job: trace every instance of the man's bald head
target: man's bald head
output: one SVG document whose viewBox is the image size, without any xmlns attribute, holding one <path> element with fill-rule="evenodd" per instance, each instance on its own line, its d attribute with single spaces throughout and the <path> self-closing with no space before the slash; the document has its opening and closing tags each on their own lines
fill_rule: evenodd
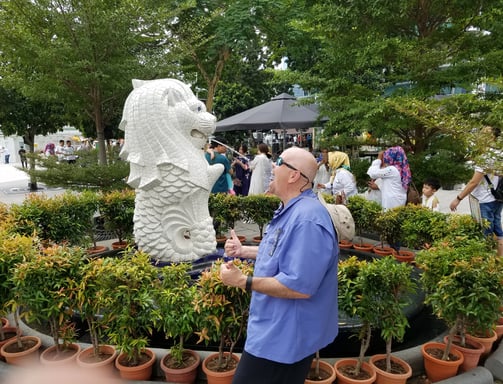
<svg viewBox="0 0 503 384">
<path fill-rule="evenodd" d="M 312 154 L 308 151 L 304 149 L 297 147 L 291 147 L 283 152 L 281 156 L 284 160 L 296 168 L 305 175 L 309 178 L 309 182 L 313 182 L 316 175 L 318 169 L 316 160 Z"/>
</svg>

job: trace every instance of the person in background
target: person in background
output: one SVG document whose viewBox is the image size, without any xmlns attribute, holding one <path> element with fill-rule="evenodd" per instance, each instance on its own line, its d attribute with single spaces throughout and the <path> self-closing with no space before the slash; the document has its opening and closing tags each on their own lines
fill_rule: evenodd
<svg viewBox="0 0 503 384">
<path fill-rule="evenodd" d="M 212 188 L 211 193 L 229 193 L 230 189 L 231 189 L 229 183 L 230 173 L 231 166 L 229 161 L 225 155 L 227 149 L 223 138 L 217 137 L 219 138 L 212 139 L 210 145 L 210 149 L 206 151 L 205 156 L 207 161 L 210 165 L 217 164 L 222 164 L 224 167 L 224 171 L 216 181 Z"/>
<path fill-rule="evenodd" d="M 5 164 L 9 164 L 10 162 L 10 153 L 7 147 L 5 147 L 4 150 L 4 160 Z"/>
<path fill-rule="evenodd" d="M 66 145 L 63 150 L 64 154 L 63 160 L 69 163 L 70 164 L 72 164 L 76 162 L 77 156 L 75 155 L 75 151 L 73 146 L 71 140 L 67 140 L 66 143 Z"/>
<path fill-rule="evenodd" d="M 59 142 L 55 149 L 55 154 L 60 162 L 64 160 L 65 156 L 65 144 L 64 140 L 59 140 Z"/>
<path fill-rule="evenodd" d="M 26 151 L 24 148 L 24 146 L 21 146 L 18 152 L 20 159 L 22 167 L 23 168 L 27 168 L 27 162 Z"/>
<path fill-rule="evenodd" d="M 455 212 L 460 202 L 470 194 L 479 201 L 481 217 L 489 222 L 489 226 L 484 229 L 484 235 L 489 236 L 494 235 L 497 239 L 497 250 L 498 256 L 503 256 L 503 229 L 501 223 L 501 214 L 503 207 L 503 203 L 496 200 L 491 192 L 489 184 L 485 176 L 489 179 L 494 186 L 498 185 L 499 177 L 502 177 L 489 172 L 492 167 L 491 159 L 488 159 L 487 170 L 485 166 L 479 165 L 475 165 L 473 175 L 464 188 L 450 204 L 451 211 Z M 494 141 L 500 136 L 500 130 L 492 127 L 486 127 L 486 131 L 490 131 Z"/>
<path fill-rule="evenodd" d="M 332 193 L 336 198 L 336 203 L 341 204 L 346 204 L 346 199 L 358 193 L 358 192 L 355 176 L 351 173 L 349 157 L 346 153 L 338 151 L 333 151 L 328 153 L 328 163 L 332 173 L 331 180 L 327 183 L 318 185 L 318 188 L 323 188 L 332 189 Z"/>
<path fill-rule="evenodd" d="M 407 193 L 408 187 L 412 179 L 407 157 L 402 147 L 395 146 L 379 152 L 377 159 L 373 161 L 367 172 L 371 179 L 381 179 L 381 184 L 380 188 L 382 196 L 381 204 L 384 210 L 387 210 L 396 207 L 405 205 L 407 200 Z"/>
<path fill-rule="evenodd" d="M 268 191 L 281 199 L 280 207 L 275 213 L 259 246 L 242 246 L 233 229 L 225 245 L 225 252 L 228 256 L 255 259 L 254 276 L 246 276 L 230 261 L 222 265 L 220 274 L 224 284 L 245 289 L 252 294 L 245 346 L 232 384 L 304 384 L 315 352 L 333 342 L 338 333 L 337 280 L 337 267 L 339 250 L 337 235 L 327 210 L 320 202 L 312 189 L 312 183 L 317 171 L 317 162 L 310 152 L 297 147 L 293 147 L 284 151 L 277 159 L 273 171 L 274 176 Z"/>
<path fill-rule="evenodd" d="M 268 188 L 271 177 L 271 161 L 268 156 L 269 149 L 266 143 L 260 143 L 258 146 L 258 150 L 259 152 L 250 163 L 251 175 L 251 180 L 248 195 L 262 194 L 266 192 Z"/>
<path fill-rule="evenodd" d="M 46 157 L 53 156 L 57 153 L 55 151 L 55 147 L 54 143 L 47 143 L 44 149 L 44 153 Z"/>
<path fill-rule="evenodd" d="M 370 179 L 367 183 L 368 188 L 366 192 L 365 193 L 365 197 L 367 200 L 376 202 L 380 205 L 382 205 L 382 195 L 381 193 L 380 186 L 382 182 L 380 179 Z"/>
<path fill-rule="evenodd" d="M 430 209 L 434 211 L 439 212 L 440 207 L 439 206 L 439 201 L 436 195 L 435 195 L 440 187 L 440 182 L 436 179 L 428 179 L 423 182 L 422 193 L 422 206 Z"/>
<path fill-rule="evenodd" d="M 233 169 L 234 167 L 234 190 L 237 195 L 247 196 L 249 190 L 251 178 L 251 171 L 249 165 L 251 158 L 248 152 L 248 148 L 246 144 L 241 144 L 238 150 L 241 156 L 236 156 L 232 164 Z"/>
<path fill-rule="evenodd" d="M 317 160 L 318 164 L 318 168 L 316 176 L 314 181 L 315 191 L 320 191 L 326 193 L 331 193 L 330 189 L 325 188 L 319 186 L 329 183 L 330 179 L 330 168 L 328 164 L 328 149 L 322 149 L 319 157 Z"/>
</svg>

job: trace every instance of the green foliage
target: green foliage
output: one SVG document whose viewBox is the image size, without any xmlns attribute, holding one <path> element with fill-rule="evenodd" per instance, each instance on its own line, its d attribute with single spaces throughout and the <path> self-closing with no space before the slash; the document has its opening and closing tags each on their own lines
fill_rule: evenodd
<svg viewBox="0 0 503 384">
<path fill-rule="evenodd" d="M 271 195 L 251 195 L 243 199 L 243 218 L 255 222 L 259 228 L 260 238 L 262 238 L 264 226 L 271 221 L 275 211 L 277 210 L 280 204 L 280 200 L 278 197 Z"/>
<path fill-rule="evenodd" d="M 133 236 L 134 223 L 133 221 L 135 205 L 135 192 L 129 188 L 124 190 L 107 192 L 102 195 L 99 204 L 99 210 L 105 221 L 105 228 L 114 232 L 117 237 L 119 242 L 121 242 Z"/>
<path fill-rule="evenodd" d="M 473 171 L 467 165 L 465 157 L 465 153 L 461 154 L 447 149 L 431 149 L 416 155 L 409 155 L 408 158 L 414 181 L 419 189 L 425 179 L 432 178 L 438 179 L 444 189 L 451 189 L 455 184 L 465 182 L 469 180 Z"/>
<path fill-rule="evenodd" d="M 151 335 L 155 325 L 160 320 L 160 311 L 155 301 L 155 296 L 160 284 L 157 268 L 151 264 L 150 256 L 144 252 L 127 249 L 120 258 L 110 259 L 103 263 L 103 268 L 99 283 L 103 288 L 103 308 L 105 308 L 103 321 L 107 324 L 106 334 L 117 348 L 126 355 L 129 364 L 137 365 L 142 351 L 148 344 L 148 335 Z"/>
<path fill-rule="evenodd" d="M 12 222 L 5 217 L 0 227 L 0 315 L 4 315 L 11 312 L 16 312 L 16 305 L 13 300 L 15 296 L 14 285 L 12 278 L 14 269 L 18 264 L 30 260 L 37 252 L 38 244 L 36 239 L 28 236 L 24 236 L 12 233 L 8 227 L 12 228 Z M 0 326 L 0 340 L 4 340 L 4 335 Z"/>
<path fill-rule="evenodd" d="M 194 331 L 196 327 L 196 312 L 193 304 L 195 295 L 196 286 L 192 284 L 191 278 L 188 273 L 192 266 L 188 263 L 183 263 L 179 264 L 173 264 L 163 267 L 160 272 L 161 280 L 161 284 L 156 301 L 159 307 L 160 315 L 159 328 L 163 330 L 166 336 L 174 339 L 175 343 L 171 348 L 170 353 L 179 368 L 182 368 L 183 362 L 183 356 L 184 342 Z"/>
<path fill-rule="evenodd" d="M 91 151 L 77 151 L 76 153 L 79 157 L 75 164 L 69 164 L 65 162 L 58 162 L 56 156 L 51 156 L 47 157 L 40 155 L 35 156 L 35 161 L 37 165 L 37 169 L 30 169 L 29 174 L 33 177 L 49 186 L 60 187 L 80 191 L 89 189 L 94 190 L 107 191 L 120 190 L 129 188 L 126 182 L 129 172 L 129 163 L 109 157 L 108 165 L 98 164 L 97 150 Z"/>
<path fill-rule="evenodd" d="M 448 346 L 443 358 L 447 358 L 454 335 L 459 334 L 463 340 L 466 333 L 483 333 L 492 328 L 500 315 L 501 299 L 503 288 L 501 282 L 503 278 L 503 265 L 500 258 L 485 243 L 475 239 L 462 239 L 458 242 L 454 239 L 449 239 L 438 243 L 429 249 L 419 252 L 416 257 L 416 263 L 422 269 L 421 282 L 427 295 L 425 302 L 431 305 L 436 316 L 444 320 L 450 328 Z"/>
<path fill-rule="evenodd" d="M 362 236 L 364 231 L 370 231 L 374 229 L 375 222 L 382 211 L 382 207 L 376 202 L 367 200 L 363 196 L 355 195 L 348 198 L 347 206 L 351 213 L 353 217 L 355 224 L 356 233 L 360 236 L 362 242 Z"/>
<path fill-rule="evenodd" d="M 369 301 L 365 296 L 364 288 L 362 284 L 361 274 L 368 264 L 366 260 L 359 260 L 356 256 L 352 256 L 344 260 L 339 261 L 338 270 L 338 302 L 339 310 L 344 312 L 351 317 L 355 317 L 360 319 L 362 324 L 358 331 L 358 337 L 361 342 L 358 363 L 355 368 L 355 373 L 359 374 L 364 358 L 365 354 L 370 344 L 372 324 L 375 322 L 373 304 L 369 307 Z"/>
<path fill-rule="evenodd" d="M 410 293 L 414 292 L 416 288 L 416 283 L 411 279 L 412 266 L 406 263 L 397 262 L 391 255 L 390 257 L 378 258 L 367 264 L 361 271 L 362 286 L 363 296 L 362 300 L 368 300 L 371 307 L 373 303 L 374 321 L 372 326 L 380 330 L 381 337 L 386 341 L 387 366 L 386 371 L 391 372 L 391 363 L 390 361 L 392 340 L 402 341 L 405 334 L 406 329 L 409 325 L 408 320 L 403 310 L 405 306 L 410 303 Z"/>
<path fill-rule="evenodd" d="M 371 164 L 371 162 L 369 159 L 353 158 L 351 160 L 351 171 L 355 177 L 357 184 L 358 190 L 361 192 L 365 192 L 368 187 L 367 183 L 370 178 L 367 174 L 367 171 Z"/>
<path fill-rule="evenodd" d="M 80 269 L 84 261 L 85 251 L 79 247 L 72 248 L 64 246 L 54 246 L 45 249 L 40 253 L 21 263 L 16 265 L 12 276 L 14 287 L 16 304 L 25 308 L 21 315 L 29 321 L 41 322 L 48 321 L 54 344 L 58 347 L 58 353 L 71 342 L 75 342 L 75 335 L 74 330 L 70 323 L 73 311 L 76 307 L 76 295 Z"/>
<path fill-rule="evenodd" d="M 78 281 L 78 287 L 76 295 L 77 307 L 82 317 L 87 323 L 94 352 L 94 356 L 99 356 L 99 351 L 100 341 L 104 333 L 106 326 L 102 316 L 98 315 L 105 310 L 104 304 L 103 285 L 99 283 L 104 271 L 104 265 L 112 259 L 90 258 L 87 262 L 82 264 L 80 272 L 80 278 Z"/>
<path fill-rule="evenodd" d="M 83 245 L 89 242 L 89 236 L 91 233 L 92 223 L 92 219 L 97 207 L 97 198 L 95 194 L 91 192 L 85 192 L 81 194 L 75 194 L 67 191 L 66 193 L 49 198 L 44 195 L 39 195 L 31 194 L 19 205 L 12 205 L 10 210 L 16 227 L 16 232 L 28 236 L 36 234 L 41 240 L 60 244 L 65 242 L 71 245 Z"/>
<path fill-rule="evenodd" d="M 223 284 L 220 277 L 220 267 L 224 260 L 219 259 L 213 264 L 210 270 L 203 271 L 196 283 L 197 288 L 194 300 L 194 305 L 199 321 L 196 333 L 199 337 L 199 342 L 219 342 L 219 357 L 218 366 L 225 370 L 230 360 L 233 350 L 237 342 L 245 334 L 251 295 L 241 288 L 228 286 Z M 251 275 L 253 271 L 253 264 L 234 258 L 233 263 L 246 275 Z M 228 346 L 229 354 L 224 359 L 224 349 Z"/>
</svg>

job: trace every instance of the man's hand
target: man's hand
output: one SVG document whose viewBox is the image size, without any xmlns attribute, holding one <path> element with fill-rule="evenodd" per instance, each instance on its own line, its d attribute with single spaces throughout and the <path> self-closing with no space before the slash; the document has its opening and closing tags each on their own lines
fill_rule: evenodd
<svg viewBox="0 0 503 384">
<path fill-rule="evenodd" d="M 234 230 L 235 229 L 231 229 L 230 234 L 231 234 L 231 238 L 226 240 L 226 242 L 224 246 L 224 251 L 227 256 L 236 257 L 237 257 L 241 256 L 242 246 L 242 245 Z"/>
</svg>

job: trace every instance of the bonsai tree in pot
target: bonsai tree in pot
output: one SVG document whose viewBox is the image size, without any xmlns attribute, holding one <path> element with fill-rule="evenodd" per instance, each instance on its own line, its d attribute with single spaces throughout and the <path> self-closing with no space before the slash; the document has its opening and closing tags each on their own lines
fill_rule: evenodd
<svg viewBox="0 0 503 384">
<path fill-rule="evenodd" d="M 38 245 L 36 238 L 21 235 L 13 233 L 13 224 L 11 216 L 5 215 L 2 219 L 0 226 L 0 315 L 6 315 L 13 312 L 15 320 L 15 327 L 4 327 L 0 326 L 0 346 L 4 344 L 7 340 L 7 333 L 14 332 L 21 349 L 22 345 L 20 338 L 21 332 L 17 308 L 16 293 L 14 283 L 12 278 L 16 265 L 28 260 L 37 253 Z"/>
<path fill-rule="evenodd" d="M 133 237 L 134 224 L 133 220 L 135 207 L 135 191 L 130 189 L 125 189 L 120 191 L 113 191 L 103 194 L 99 203 L 99 210 L 104 219 L 105 227 L 108 230 L 112 231 L 117 237 L 118 241 L 116 242 L 118 247 L 124 247 L 127 245 L 127 241 Z"/>
<path fill-rule="evenodd" d="M 363 245 L 363 233 L 366 231 L 372 231 L 374 228 L 374 224 L 377 218 L 382 212 L 382 207 L 377 203 L 373 201 L 369 201 L 362 196 L 355 195 L 357 196 L 351 196 L 348 200 L 347 206 L 351 213 L 353 217 L 355 224 L 355 228 L 356 232 L 360 239 L 360 245 Z"/>
<path fill-rule="evenodd" d="M 225 286 L 220 279 L 220 266 L 224 260 L 218 259 L 209 270 L 202 272 L 196 283 L 197 288 L 194 300 L 194 305 L 198 320 L 196 335 L 200 336 L 198 342 L 219 342 L 217 359 L 209 369 L 216 371 L 225 371 L 232 368 L 234 346 L 245 333 L 247 323 L 250 299 L 250 294 L 241 288 Z M 252 264 L 234 258 L 235 265 L 248 275 L 252 273 Z M 228 354 L 223 352 L 228 345 Z"/>
<path fill-rule="evenodd" d="M 352 318 L 359 318 L 361 325 L 358 330 L 358 337 L 360 341 L 360 351 L 357 359 L 340 359 L 335 366 L 337 372 L 337 377 L 341 375 L 353 378 L 375 378 L 375 370 L 368 364 L 363 361 L 367 350 L 370 344 L 372 330 L 372 326 L 376 321 L 375 316 L 374 305 L 371 298 L 367 294 L 365 285 L 363 279 L 363 271 L 369 263 L 365 260 L 359 260 L 356 256 L 352 256 L 344 260 L 339 261 L 338 278 L 338 300 L 339 310 L 343 312 L 348 316 Z"/>
<path fill-rule="evenodd" d="M 189 372 L 192 372 L 183 382 L 191 383 L 195 381 L 197 374 L 197 368 L 200 362 L 200 358 L 197 352 L 185 350 L 184 345 L 185 340 L 194 333 L 196 322 L 196 314 L 193 303 L 195 295 L 196 286 L 192 283 L 189 272 L 192 266 L 188 263 L 181 263 L 179 264 L 172 264 L 164 267 L 160 270 L 161 284 L 157 293 L 156 301 L 159 307 L 160 313 L 160 319 L 158 324 L 158 328 L 163 331 L 167 337 L 172 339 L 174 343 L 169 352 L 161 361 L 161 368 L 165 372 L 167 381 L 182 382 L 182 379 L 174 377 L 177 371 L 189 371 L 189 367 L 194 368 Z"/>
<path fill-rule="evenodd" d="M 255 222 L 258 226 L 259 232 L 258 240 L 261 240 L 263 236 L 263 232 L 265 225 L 269 223 L 280 204 L 280 199 L 275 196 L 269 195 L 250 195 L 243 199 L 243 217 L 247 220 Z"/>
<path fill-rule="evenodd" d="M 426 297 L 425 302 L 430 304 L 436 316 L 444 320 L 449 328 L 447 344 L 441 359 L 446 360 L 451 352 L 452 343 L 458 335 L 462 347 L 466 346 L 466 333 L 492 329 L 498 319 L 503 289 L 501 282 L 503 278 L 503 265 L 500 259 L 492 251 L 488 242 L 459 236 L 458 239 L 448 239 L 434 243 L 432 247 L 418 253 L 416 260 L 417 265 L 422 269 L 421 281 L 425 289 Z"/>
<path fill-rule="evenodd" d="M 107 325 L 106 334 L 121 353 L 116 360 L 116 366 L 121 372 L 121 377 L 125 379 L 131 379 L 130 372 L 121 371 L 124 367 L 137 367 L 145 363 L 147 369 L 140 378 L 147 381 L 150 376 L 155 358 L 153 352 L 147 349 L 148 341 L 148 335 L 152 334 L 155 324 L 160 320 L 160 310 L 155 300 L 155 296 L 160 284 L 158 269 L 152 265 L 149 255 L 127 247 L 120 258 L 108 258 L 104 261 L 99 280 L 99 284 L 103 287 L 103 320 Z"/>
<path fill-rule="evenodd" d="M 28 260 L 17 265 L 12 276 L 16 294 L 16 301 L 26 309 L 21 314 L 29 322 L 48 323 L 55 348 L 55 355 L 52 359 L 57 360 L 68 355 L 70 349 L 75 355 L 79 350 L 76 344 L 72 344 L 75 340 L 75 331 L 71 324 L 71 317 L 75 308 L 75 301 L 80 270 L 85 256 L 85 250 L 79 247 L 55 246 L 45 249 Z"/>
<path fill-rule="evenodd" d="M 104 330 L 107 325 L 104 321 L 102 314 L 104 309 L 104 295 L 103 293 L 104 287 L 101 282 L 107 263 L 110 263 L 112 259 L 108 258 L 90 258 L 87 262 L 82 264 L 80 273 L 81 277 L 79 283 L 76 297 L 77 303 L 77 308 L 82 318 L 87 323 L 92 347 L 92 354 L 85 350 L 78 356 L 78 362 L 84 358 L 82 354 L 87 355 L 85 364 L 91 364 L 91 362 L 102 362 L 109 359 L 112 360 L 116 355 L 115 347 L 109 345 L 105 346 L 100 342 L 104 334 Z"/>
<path fill-rule="evenodd" d="M 409 294 L 415 291 L 416 285 L 411 275 L 413 267 L 405 263 L 398 263 L 392 256 L 382 258 L 374 259 L 361 272 L 361 276 L 364 287 L 363 291 L 370 295 L 370 299 L 374 302 L 375 318 L 374 326 L 380 330 L 380 334 L 386 343 L 386 352 L 384 360 L 382 355 L 373 356 L 370 363 L 375 366 L 378 375 L 383 374 L 379 371 L 401 375 L 404 384 L 412 374 L 411 367 L 404 361 L 394 357 L 394 361 L 404 368 L 401 372 L 392 372 L 392 339 L 402 341 L 408 324 L 408 320 L 403 310 L 405 306 L 409 304 L 411 296 Z M 386 364 L 381 364 L 382 359 Z"/>
</svg>

